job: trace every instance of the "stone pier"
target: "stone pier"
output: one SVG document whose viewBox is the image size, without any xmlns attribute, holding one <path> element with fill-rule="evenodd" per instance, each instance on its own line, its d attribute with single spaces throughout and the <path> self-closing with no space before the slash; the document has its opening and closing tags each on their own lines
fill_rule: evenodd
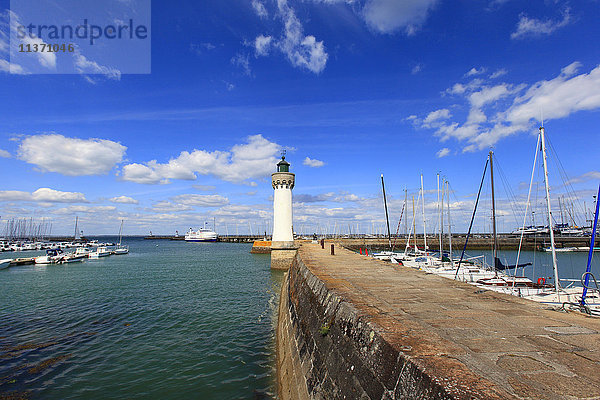
<svg viewBox="0 0 600 400">
<path fill-rule="evenodd" d="M 600 399 L 600 320 L 574 312 L 561 312 L 520 298 L 482 290 L 471 285 L 365 257 L 336 246 L 335 255 L 330 255 L 329 244 L 323 250 L 319 245 L 303 243 L 295 257 L 282 287 L 277 334 L 277 356 L 279 395 L 283 399 Z"/>
</svg>

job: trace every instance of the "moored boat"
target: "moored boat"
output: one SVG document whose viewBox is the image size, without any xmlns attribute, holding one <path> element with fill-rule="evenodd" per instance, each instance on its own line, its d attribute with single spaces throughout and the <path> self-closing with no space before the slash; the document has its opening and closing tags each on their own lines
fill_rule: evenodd
<svg viewBox="0 0 600 400">
<path fill-rule="evenodd" d="M 88 258 L 93 259 L 97 259 L 103 257 L 105 257 L 111 255 L 111 252 L 106 248 L 108 247 L 100 246 L 93 251 L 89 252 Z"/>
<path fill-rule="evenodd" d="M 198 242 L 213 242 L 217 241 L 217 237 L 218 237 L 217 233 L 207 228 L 206 229 L 206 222 L 204 227 L 196 231 L 194 231 L 191 227 L 185 236 L 185 241 Z"/>
<path fill-rule="evenodd" d="M 0 259 L 0 270 L 5 269 L 9 267 L 12 260 L 13 259 Z"/>
</svg>

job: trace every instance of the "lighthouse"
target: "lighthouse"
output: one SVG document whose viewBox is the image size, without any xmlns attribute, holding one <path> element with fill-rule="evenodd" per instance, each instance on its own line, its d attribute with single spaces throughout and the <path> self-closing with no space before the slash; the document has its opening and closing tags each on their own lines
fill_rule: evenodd
<svg viewBox="0 0 600 400">
<path fill-rule="evenodd" d="M 288 269 L 296 253 L 297 248 L 294 243 L 293 228 L 292 191 L 295 185 L 295 174 L 290 172 L 290 163 L 285 160 L 285 152 L 277 166 L 277 171 L 272 174 L 272 186 L 274 190 L 274 207 L 273 211 L 274 215 L 273 230 L 271 248 L 271 265 L 272 269 Z"/>
</svg>

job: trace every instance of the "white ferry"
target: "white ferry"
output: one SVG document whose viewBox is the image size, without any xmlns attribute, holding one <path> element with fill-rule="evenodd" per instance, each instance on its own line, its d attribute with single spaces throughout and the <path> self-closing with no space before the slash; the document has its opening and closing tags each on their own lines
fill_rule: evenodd
<svg viewBox="0 0 600 400">
<path fill-rule="evenodd" d="M 185 236 L 185 241 L 202 242 L 215 242 L 217 239 L 217 233 L 205 227 L 195 231 L 191 227 Z"/>
</svg>

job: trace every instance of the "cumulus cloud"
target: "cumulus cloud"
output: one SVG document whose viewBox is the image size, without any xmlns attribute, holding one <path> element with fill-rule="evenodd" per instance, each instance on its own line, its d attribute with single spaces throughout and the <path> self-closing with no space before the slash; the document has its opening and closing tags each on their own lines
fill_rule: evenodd
<svg viewBox="0 0 600 400">
<path fill-rule="evenodd" d="M 438 158 L 442 158 L 448 156 L 450 153 L 450 149 L 448 148 L 442 148 L 436 153 L 436 157 Z"/>
<path fill-rule="evenodd" d="M 148 184 L 169 183 L 171 179 L 190 180 L 195 180 L 198 175 L 210 175 L 227 182 L 253 184 L 250 179 L 265 177 L 270 175 L 277 161 L 276 154 L 280 151 L 281 146 L 268 140 L 261 135 L 249 136 L 246 143 L 233 146 L 230 151 L 217 151 L 209 152 L 204 150 L 182 151 L 177 158 L 173 158 L 166 163 L 159 163 L 155 160 L 142 164 L 137 163 L 125 165 L 122 171 L 122 180 Z"/>
<path fill-rule="evenodd" d="M 277 6 L 276 16 L 283 24 L 283 32 L 281 36 L 276 38 L 270 35 L 259 35 L 252 44 L 258 57 L 269 54 L 269 48 L 275 48 L 281 51 L 293 66 L 302 69 L 318 74 L 324 70 L 329 57 L 323 41 L 319 41 L 314 35 L 305 34 L 303 26 L 294 9 L 288 4 L 288 0 L 276 0 Z M 327 4 L 345 3 L 375 32 L 389 34 L 402 30 L 409 35 L 414 34 L 426 19 L 429 13 L 437 5 L 438 0 L 367 0 L 363 1 L 347 0 L 312 0 L 315 2 Z M 253 0 L 252 4 L 255 11 L 262 19 L 268 15 L 263 3 L 257 0 Z M 422 65 L 416 65 L 412 70 L 413 75 L 421 70 Z"/>
<path fill-rule="evenodd" d="M 36 166 L 43 172 L 54 172 L 69 176 L 99 175 L 108 173 L 117 163 L 121 162 L 127 148 L 119 143 L 108 140 L 92 138 L 86 139 L 68 138 L 59 134 L 42 134 L 44 135 L 29 136 L 22 140 L 18 150 L 18 158 Z"/>
<path fill-rule="evenodd" d="M 127 204 L 139 204 L 139 201 L 130 197 L 126 196 L 117 196 L 119 197 L 114 197 L 108 200 L 114 203 Z"/>
<path fill-rule="evenodd" d="M 0 150 L 0 158 L 10 158 L 11 156 L 11 155 L 8 151 L 1 149 Z"/>
<path fill-rule="evenodd" d="M 554 20 L 547 20 L 543 21 L 534 18 L 530 18 L 523 14 L 521 15 L 517 25 L 516 31 L 511 34 L 511 39 L 522 39 L 526 37 L 539 37 L 544 35 L 548 35 L 561 28 L 567 25 L 571 22 L 570 10 L 568 8 L 563 12 L 562 19 L 558 21 Z"/>
<path fill-rule="evenodd" d="M 436 4 L 438 0 L 405 0 L 401 1 L 395 0 L 367 0 L 361 12 L 364 19 L 369 26 L 375 30 L 382 33 L 391 33 L 403 29 L 409 35 L 413 34 L 426 19 L 429 12 Z"/>
<path fill-rule="evenodd" d="M 489 85 L 481 79 L 464 84 L 457 83 L 445 92 L 457 97 L 464 102 L 452 106 L 458 109 L 467 106 L 469 110 L 465 122 L 460 122 L 451 118 L 443 119 L 437 116 L 446 116 L 444 109 L 431 112 L 423 119 L 415 117 L 410 120 L 420 128 L 435 129 L 435 134 L 443 140 L 454 139 L 467 142 L 462 151 L 473 151 L 483 149 L 493 145 L 503 138 L 522 132 L 530 131 L 534 122 L 539 121 L 542 110 L 546 120 L 563 118 L 579 111 L 600 109 L 600 66 L 595 67 L 588 73 L 577 74 L 582 64 L 575 62 L 564 67 L 554 79 L 540 81 L 533 84 L 519 84 L 503 83 Z"/>
<path fill-rule="evenodd" d="M 69 192 L 59 191 L 48 188 L 40 188 L 32 193 L 21 191 L 0 191 L 0 201 L 30 201 L 50 203 L 86 203 L 87 201 L 83 193 L 77 192 Z"/>
<path fill-rule="evenodd" d="M 324 70 L 328 57 L 323 41 L 317 41 L 314 35 L 304 35 L 303 27 L 296 15 L 294 10 L 289 6 L 287 0 L 277 0 L 277 4 L 280 18 L 284 21 L 284 30 L 283 37 L 277 42 L 277 46 L 287 57 L 290 62 L 293 66 L 305 69 L 317 74 Z"/>
<path fill-rule="evenodd" d="M 277 0 L 277 17 L 283 24 L 283 32 L 280 36 L 276 38 L 270 35 L 258 35 L 252 44 L 256 56 L 265 56 L 269 54 L 271 48 L 279 50 L 288 60 L 292 66 L 318 74 L 324 70 L 328 59 L 328 54 L 325 49 L 323 41 L 319 41 L 312 35 L 304 35 L 304 29 L 293 8 L 290 7 L 287 0 Z"/>
<path fill-rule="evenodd" d="M 424 126 L 425 125 L 429 125 L 429 126 L 433 123 L 437 121 L 447 119 L 451 117 L 451 112 L 447 109 L 438 109 L 440 110 L 433 111 L 429 113 L 423 121 Z"/>
<path fill-rule="evenodd" d="M 324 166 L 325 164 L 323 161 L 315 159 L 312 159 L 308 157 L 306 157 L 303 161 L 303 165 L 305 165 L 311 167 L 315 167 L 315 168 Z"/>
<path fill-rule="evenodd" d="M 32 193 L 32 197 L 34 201 L 45 202 L 72 203 L 83 202 L 87 202 L 87 201 L 83 193 L 77 192 L 67 192 L 59 191 L 48 188 L 40 188 Z"/>
</svg>

